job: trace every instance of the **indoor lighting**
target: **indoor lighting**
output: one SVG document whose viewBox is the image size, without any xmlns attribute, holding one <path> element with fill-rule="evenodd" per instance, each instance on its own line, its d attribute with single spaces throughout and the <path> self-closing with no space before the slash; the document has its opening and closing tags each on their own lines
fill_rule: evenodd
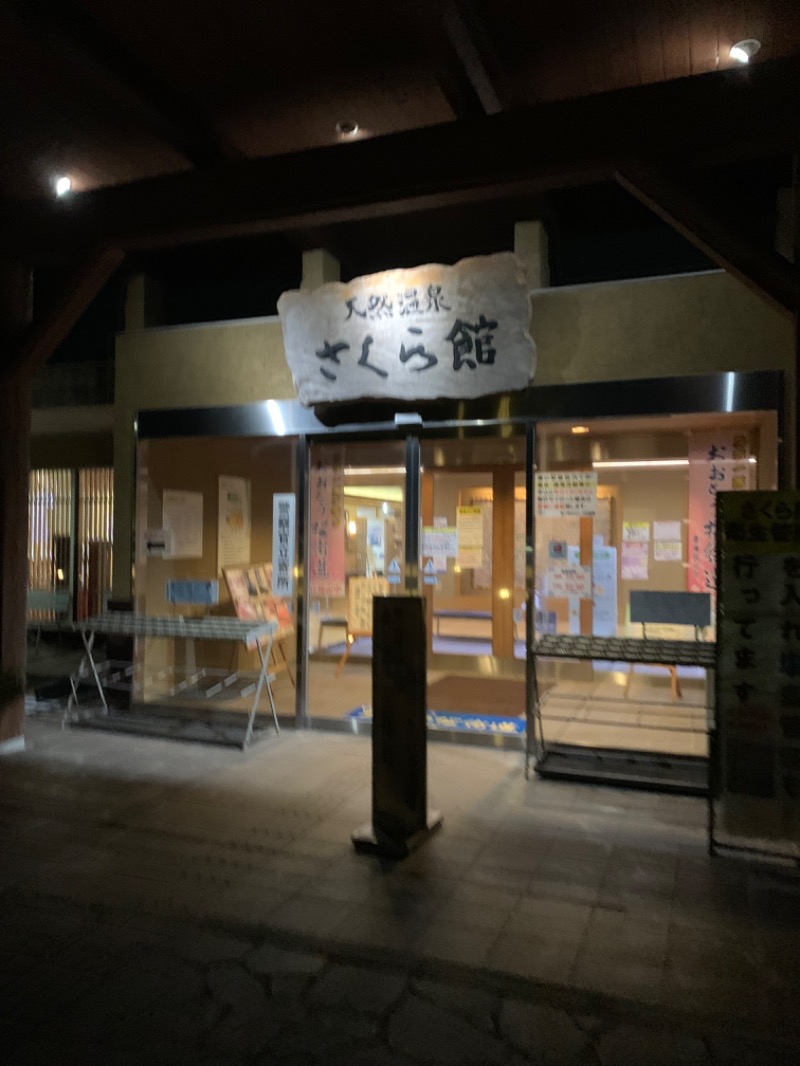
<svg viewBox="0 0 800 1066">
<path fill-rule="evenodd" d="M 341 120 L 336 123 L 335 130 L 337 134 L 340 138 L 347 139 L 355 137 L 358 133 L 360 128 L 358 123 L 352 120 Z"/>
<path fill-rule="evenodd" d="M 729 54 L 732 59 L 742 64 L 747 64 L 750 60 L 759 50 L 761 46 L 758 40 L 750 38 L 738 42 L 731 47 Z"/>
<path fill-rule="evenodd" d="M 354 537 L 357 533 L 357 522 L 354 520 L 350 520 L 347 527 L 349 536 Z"/>
<path fill-rule="evenodd" d="M 276 434 L 280 436 L 284 436 L 286 432 L 285 423 L 280 408 L 275 400 L 271 399 L 267 401 L 267 409 L 274 427 Z"/>
<path fill-rule="evenodd" d="M 405 474 L 406 470 L 405 466 L 360 467 L 348 466 L 344 466 L 343 471 L 344 475 L 348 477 L 357 476 L 366 476 L 396 474 Z"/>
<path fill-rule="evenodd" d="M 506 600 L 510 599 L 510 592 L 508 588 L 500 588 L 498 591 L 498 597 L 502 600 Z"/>
<path fill-rule="evenodd" d="M 593 468 L 608 469 L 653 468 L 672 468 L 688 466 L 691 461 L 687 458 L 674 458 L 670 459 L 640 460 L 617 460 L 597 461 L 592 464 Z M 758 460 L 753 456 L 746 458 L 748 463 L 755 464 Z M 699 460 L 704 462 L 707 460 Z"/>
<path fill-rule="evenodd" d="M 54 184 L 55 192 L 58 197 L 66 196 L 72 190 L 72 183 L 70 178 L 64 174 L 55 178 Z"/>
<path fill-rule="evenodd" d="M 587 434 L 591 431 L 588 426 L 581 425 L 577 425 L 571 427 L 572 434 Z"/>
</svg>

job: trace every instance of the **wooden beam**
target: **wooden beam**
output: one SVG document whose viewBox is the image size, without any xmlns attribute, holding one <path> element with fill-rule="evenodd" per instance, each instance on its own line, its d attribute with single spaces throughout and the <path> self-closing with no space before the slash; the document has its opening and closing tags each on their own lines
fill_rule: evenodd
<svg viewBox="0 0 800 1066">
<path fill-rule="evenodd" d="M 249 160 L 209 169 L 162 177 L 69 197 L 69 202 L 49 200 L 17 205 L 0 220 L 0 241 L 45 255 L 94 243 L 141 249 L 356 220 L 607 180 L 629 159 L 649 159 L 659 166 L 717 164 L 800 148 L 800 57 L 757 65 L 750 71 L 732 70 L 493 115 L 470 122 L 450 124 L 275 157 Z"/>
<path fill-rule="evenodd" d="M 79 263 L 50 311 L 39 321 L 32 323 L 15 348 L 10 351 L 3 367 L 6 373 L 24 372 L 32 375 L 48 360 L 58 346 L 65 338 L 100 290 L 123 261 L 125 255 L 119 248 L 103 247 L 91 252 Z"/>
<path fill-rule="evenodd" d="M 488 29 L 469 0 L 448 0 L 442 14 L 444 28 L 453 50 L 485 114 L 496 114 L 509 106 L 511 94 L 501 65 L 495 58 Z"/>
<path fill-rule="evenodd" d="M 26 599 L 28 564 L 27 538 L 31 376 L 24 373 L 11 375 L 3 372 L 3 362 L 0 358 L 0 425 L 2 432 L 0 443 L 0 667 L 10 670 L 24 680 L 26 669 Z M 20 266 L 0 263 L 0 352 L 15 348 L 20 331 L 29 317 L 31 304 L 31 273 Z M 12 745 L 21 745 L 24 725 L 24 698 L 18 698 L 0 709 L 0 750 L 10 750 Z"/>
<path fill-rule="evenodd" d="M 242 157 L 243 153 L 232 145 L 198 108 L 126 46 L 115 34 L 97 22 L 83 6 L 68 0 L 0 0 L 0 5 L 55 55 L 69 59 L 104 82 L 140 119 L 144 119 L 156 135 L 196 167 Z"/>
<path fill-rule="evenodd" d="M 757 246 L 736 223 L 723 218 L 691 192 L 679 179 L 643 162 L 623 164 L 614 174 L 618 183 L 707 256 L 781 311 L 795 315 L 800 308 L 800 270 L 773 250 Z"/>
</svg>

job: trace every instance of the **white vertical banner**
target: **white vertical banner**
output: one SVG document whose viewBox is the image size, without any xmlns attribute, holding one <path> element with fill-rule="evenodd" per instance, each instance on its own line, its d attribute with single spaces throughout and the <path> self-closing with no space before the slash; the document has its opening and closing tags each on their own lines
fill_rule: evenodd
<svg viewBox="0 0 800 1066">
<path fill-rule="evenodd" d="M 275 493 L 273 497 L 273 563 L 272 586 L 273 596 L 281 598 L 292 598 L 293 592 L 296 498 L 294 493 Z"/>
</svg>

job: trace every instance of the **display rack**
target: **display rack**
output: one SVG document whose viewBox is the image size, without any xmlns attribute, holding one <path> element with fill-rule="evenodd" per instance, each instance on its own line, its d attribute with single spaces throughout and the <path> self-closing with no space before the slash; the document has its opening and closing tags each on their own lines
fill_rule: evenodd
<svg viewBox="0 0 800 1066">
<path fill-rule="evenodd" d="M 257 649 L 260 665 L 242 747 L 247 747 L 252 738 L 254 722 L 262 691 L 266 689 L 276 730 L 280 730 L 271 684 L 276 678 L 268 670 L 273 641 L 278 627 L 275 622 L 260 622 L 256 624 L 235 618 L 215 616 L 200 618 L 186 618 L 182 616 L 150 616 L 119 612 L 98 615 L 73 624 L 72 629 L 80 633 L 84 648 L 84 654 L 77 669 L 70 678 L 71 692 L 64 714 L 65 724 L 71 719 L 72 709 L 77 702 L 77 687 L 84 677 L 90 675 L 97 689 L 104 713 L 108 715 L 108 706 L 99 670 L 93 654 L 96 637 L 100 635 L 231 642 L 243 644 L 248 650 Z M 240 676 L 238 671 L 232 671 L 208 691 L 211 695 L 235 683 Z M 197 671 L 180 683 L 175 691 L 185 691 L 198 682 L 203 675 L 203 671 Z"/>
<path fill-rule="evenodd" d="M 716 644 L 712 642 L 621 637 L 607 637 L 547 634 L 534 641 L 531 650 L 531 662 L 532 691 L 531 710 L 534 721 L 527 731 L 526 748 L 526 776 L 530 777 L 532 760 L 543 757 L 546 753 L 536 664 L 539 657 L 566 659 L 700 667 L 713 674 L 716 664 Z M 707 688 L 707 722 L 710 733 L 713 726 L 713 678 L 709 677 Z M 539 750 L 536 750 L 538 728 Z"/>
</svg>

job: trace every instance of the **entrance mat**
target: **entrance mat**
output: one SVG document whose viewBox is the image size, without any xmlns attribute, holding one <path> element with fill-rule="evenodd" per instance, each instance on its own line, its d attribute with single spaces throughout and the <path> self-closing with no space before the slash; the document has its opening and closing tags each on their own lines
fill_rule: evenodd
<svg viewBox="0 0 800 1066">
<path fill-rule="evenodd" d="M 229 746 L 242 747 L 246 730 L 246 714 L 217 714 L 195 719 L 179 713 L 174 715 L 155 712 L 117 711 L 110 709 L 109 715 L 96 713 L 72 722 L 72 727 L 100 730 L 166 739 L 180 740 Z M 268 736 L 276 736 L 272 715 L 258 715 L 255 720 L 251 744 Z"/>
<path fill-rule="evenodd" d="M 490 709 L 492 717 L 499 716 L 516 717 L 525 714 L 525 682 L 521 679 L 501 679 L 471 676 L 462 676 L 453 674 L 444 677 L 428 686 L 427 705 L 439 712 L 452 712 L 485 716 Z"/>
<path fill-rule="evenodd" d="M 464 713 L 446 713 L 428 710 L 426 714 L 428 729 L 432 730 L 487 735 L 495 734 L 506 735 L 525 735 L 525 717 L 510 717 Z M 347 713 L 345 717 L 352 721 L 369 721 L 373 718 L 371 706 L 365 705 Z"/>
<path fill-rule="evenodd" d="M 699 756 L 685 756 L 610 749 L 592 749 L 566 745 L 553 745 L 536 763 L 535 770 L 539 777 L 701 797 L 708 795 L 708 760 Z"/>
</svg>

